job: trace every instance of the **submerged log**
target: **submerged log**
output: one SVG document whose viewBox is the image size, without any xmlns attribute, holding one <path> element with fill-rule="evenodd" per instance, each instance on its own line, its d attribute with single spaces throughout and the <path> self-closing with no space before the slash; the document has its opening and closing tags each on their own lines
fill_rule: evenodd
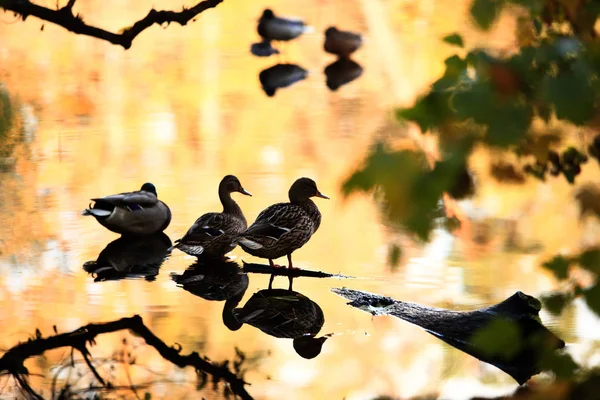
<svg viewBox="0 0 600 400">
<path fill-rule="evenodd" d="M 347 304 L 374 315 L 391 315 L 421 327 L 431 334 L 458 349 L 500 369 L 509 375 L 521 385 L 542 371 L 541 360 L 548 353 L 564 347 L 565 343 L 542 324 L 538 314 L 541 309 L 540 301 L 519 291 L 505 300 L 495 305 L 471 311 L 455 311 L 400 301 L 375 294 L 344 288 L 332 288 L 333 292 L 349 300 Z M 498 330 L 491 335 L 497 335 L 498 340 L 494 343 L 482 339 L 482 334 L 487 328 Z M 508 328 L 518 335 L 513 343 L 504 345 L 502 339 L 507 332 L 503 328 Z M 504 348 L 499 349 L 499 342 Z"/>
<path fill-rule="evenodd" d="M 291 269 L 282 267 L 280 268 L 275 268 L 267 264 L 249 263 L 242 261 L 244 272 L 249 273 L 267 274 L 276 276 L 299 277 L 329 278 L 349 279 L 354 277 L 340 274 L 333 274 L 321 271 L 311 270 L 296 268 Z"/>
</svg>

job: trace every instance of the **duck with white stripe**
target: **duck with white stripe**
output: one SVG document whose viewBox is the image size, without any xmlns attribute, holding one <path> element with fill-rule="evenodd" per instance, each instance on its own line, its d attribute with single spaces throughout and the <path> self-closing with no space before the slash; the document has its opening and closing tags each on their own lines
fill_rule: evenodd
<svg viewBox="0 0 600 400">
<path fill-rule="evenodd" d="M 223 206 L 223 211 L 219 213 L 213 212 L 205 214 L 198 218 L 183 237 L 175 241 L 176 244 L 172 247 L 194 256 L 221 257 L 235 248 L 234 239 L 247 228 L 247 223 L 242 211 L 238 204 L 231 197 L 231 193 L 236 192 L 249 196 L 252 195 L 243 188 L 238 178 L 232 175 L 227 175 L 220 181 L 218 192 L 220 200 Z"/>
<path fill-rule="evenodd" d="M 267 258 L 272 267 L 281 267 L 273 263 L 274 259 L 284 256 L 288 257 L 288 268 L 293 268 L 291 254 L 304 245 L 319 228 L 321 221 L 321 215 L 316 204 L 312 201 L 311 197 L 330 199 L 319 191 L 316 184 L 312 179 L 304 177 L 296 180 L 288 191 L 290 203 L 279 203 L 272 205 L 261 212 L 254 223 L 237 239 L 237 243 L 249 254 L 262 258 Z"/>
<path fill-rule="evenodd" d="M 163 231 L 171 222 L 171 212 L 168 206 L 157 198 L 156 187 L 151 183 L 145 183 L 139 191 L 121 193 L 99 198 L 91 199 L 96 203 L 83 211 L 82 215 L 95 217 L 98 222 L 111 231 L 124 235 L 132 235 L 136 236 L 149 235 Z"/>
</svg>

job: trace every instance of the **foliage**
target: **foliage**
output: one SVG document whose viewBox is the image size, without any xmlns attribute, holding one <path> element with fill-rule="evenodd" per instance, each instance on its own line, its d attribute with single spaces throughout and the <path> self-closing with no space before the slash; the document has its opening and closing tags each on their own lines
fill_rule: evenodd
<svg viewBox="0 0 600 400">
<path fill-rule="evenodd" d="M 0 171 L 5 170 L 10 168 L 14 162 L 12 158 L 18 144 L 24 142 L 24 137 L 21 120 L 18 116 L 19 103 L 15 98 L 11 97 L 8 91 L 0 84 Z"/>
<path fill-rule="evenodd" d="M 436 162 L 427 163 L 425 155 L 417 150 L 396 149 L 385 143 L 377 143 L 368 155 L 363 165 L 348 178 L 343 187 L 346 194 L 359 191 L 376 194 L 386 217 L 417 239 L 427 240 L 438 218 L 452 219 L 441 214 L 443 194 L 459 199 L 471 196 L 476 189 L 469 175 L 469 158 L 474 149 L 487 148 L 498 154 L 510 155 L 517 163 L 497 162 L 489 166 L 492 177 L 504 183 L 519 184 L 528 179 L 563 179 L 574 186 L 582 168 L 597 168 L 600 161 L 600 41 L 594 28 L 600 13 L 600 2 L 592 0 L 472 0 L 470 11 L 474 24 L 482 30 L 489 30 L 503 13 L 509 11 L 517 19 L 516 50 L 502 53 L 490 49 L 470 48 L 459 32 L 448 35 L 441 39 L 460 52 L 446 59 L 444 73 L 409 107 L 396 110 L 397 119 L 416 124 L 424 134 L 437 136 L 441 158 Z M 544 305 L 552 313 L 559 313 L 576 298 L 581 298 L 600 316 L 600 248 L 592 248 L 573 256 L 558 255 L 542 264 L 561 284 L 561 290 L 543 296 Z M 589 185 L 578 189 L 576 199 L 581 207 L 581 217 L 600 217 L 600 190 Z M 517 333 L 508 326 L 496 326 L 490 331 L 481 333 L 477 339 L 483 344 L 497 344 L 498 353 L 515 351 L 505 344 L 512 341 Z M 576 363 L 565 354 L 555 354 L 546 360 L 546 367 L 554 371 L 556 376 L 569 378 L 579 371 Z M 574 146 L 571 136 L 575 126 L 582 144 Z M 590 279 L 580 280 L 582 274 Z"/>
<path fill-rule="evenodd" d="M 459 166 L 468 169 L 468 158 L 474 147 L 483 146 L 514 153 L 519 157 L 521 166 L 504 165 L 493 170 L 500 180 L 504 176 L 514 183 L 523 182 L 523 174 L 542 180 L 549 176 L 562 177 L 573 184 L 590 156 L 599 160 L 600 150 L 600 134 L 584 150 L 573 147 L 558 149 L 566 134 L 545 135 L 556 122 L 588 127 L 599 116 L 597 103 L 600 95 L 600 41 L 596 40 L 593 25 L 600 11 L 600 7 L 593 1 L 492 0 L 474 0 L 470 10 L 474 22 L 482 29 L 489 29 L 504 9 L 519 7 L 519 48 L 513 55 L 499 57 L 491 50 L 473 49 L 462 55 L 453 55 L 445 60 L 445 72 L 411 107 L 397 110 L 398 119 L 416 123 L 423 133 L 430 132 L 437 135 L 444 158 L 431 169 L 425 164 L 424 155 L 416 151 L 394 150 L 379 142 L 368 156 L 365 164 L 346 181 L 343 188 L 346 194 L 356 191 L 380 191 L 387 216 L 420 239 L 427 239 L 433 227 L 433 216 L 442 194 L 454 186 L 451 180 L 461 181 Z M 464 40 L 457 32 L 444 37 L 443 41 L 458 47 L 464 46 Z M 546 124 L 543 135 L 533 123 Z"/>
</svg>

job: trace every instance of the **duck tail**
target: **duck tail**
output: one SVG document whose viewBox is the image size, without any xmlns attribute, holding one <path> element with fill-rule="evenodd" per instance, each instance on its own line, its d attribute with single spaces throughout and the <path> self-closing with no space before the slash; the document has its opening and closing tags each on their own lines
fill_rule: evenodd
<svg viewBox="0 0 600 400">
<path fill-rule="evenodd" d="M 107 217 L 112 214 L 112 211 L 111 211 L 100 209 L 88 208 L 90 209 L 86 209 L 81 212 L 81 215 L 86 216 L 103 217 Z"/>
<path fill-rule="evenodd" d="M 167 252 L 172 252 L 173 250 L 178 248 L 179 244 L 180 243 L 177 243 L 167 249 Z"/>
<path fill-rule="evenodd" d="M 168 251 L 172 251 L 174 249 L 178 249 L 189 255 L 194 256 L 200 256 L 204 251 L 205 250 L 203 246 L 199 244 L 190 243 L 186 243 L 178 242 L 180 243 L 176 243 L 168 249 Z"/>
<path fill-rule="evenodd" d="M 315 28 L 314 27 L 309 25 L 305 25 L 303 28 L 303 34 L 310 34 L 315 32 Z"/>
<path fill-rule="evenodd" d="M 263 245 L 244 237 L 241 237 L 237 239 L 237 241 L 240 245 L 248 247 L 250 249 L 254 250 L 259 249 L 263 247 Z"/>
</svg>

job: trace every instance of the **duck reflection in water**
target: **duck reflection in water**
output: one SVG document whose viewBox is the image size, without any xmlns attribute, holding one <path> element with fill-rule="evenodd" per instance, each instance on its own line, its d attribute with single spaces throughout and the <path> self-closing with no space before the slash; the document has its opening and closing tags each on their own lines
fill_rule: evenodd
<svg viewBox="0 0 600 400">
<path fill-rule="evenodd" d="M 159 273 L 160 267 L 169 254 L 168 250 L 172 244 L 168 236 L 162 232 L 146 236 L 123 236 L 108 244 L 100 253 L 96 261 L 89 261 L 83 264 L 83 269 L 89 273 L 95 275 L 95 281 L 119 280 L 129 278 L 143 278 L 149 281 L 153 281 Z"/>
<path fill-rule="evenodd" d="M 363 40 L 361 34 L 340 30 L 332 26 L 325 31 L 324 50 L 328 53 L 338 56 L 337 60 L 326 67 L 324 71 L 326 78 L 326 83 L 328 88 L 333 91 L 346 84 L 360 77 L 363 71 L 362 67 L 356 62 L 350 59 L 350 55 L 362 46 Z"/>
<path fill-rule="evenodd" d="M 172 280 L 185 290 L 194 295 L 210 301 L 225 301 L 222 315 L 223 321 L 227 328 L 233 331 L 240 329 L 242 324 L 233 317 L 232 311 L 239 303 L 243 297 L 248 287 L 249 281 L 248 276 L 236 262 L 225 259 L 209 259 L 205 257 L 199 257 L 197 261 L 185 270 L 183 274 L 171 274 Z"/>
<path fill-rule="evenodd" d="M 295 83 L 305 79 L 308 75 L 308 71 L 295 64 L 277 64 L 264 70 L 259 73 L 259 79 L 265 93 L 270 97 L 274 96 L 277 89 L 288 87 Z"/>
<path fill-rule="evenodd" d="M 326 85 L 331 91 L 335 91 L 340 87 L 360 77 L 363 71 L 362 67 L 356 62 L 348 58 L 340 58 L 330 64 L 325 68 L 324 72 L 326 76 Z"/>
<path fill-rule="evenodd" d="M 324 343 L 332 334 L 324 335 L 318 338 L 316 336 L 324 324 L 324 315 L 320 306 L 309 298 L 295 291 L 282 289 L 264 289 L 254 294 L 242 308 L 233 309 L 233 317 L 241 324 L 248 324 L 273 337 L 293 339 L 293 346 L 296 352 L 302 357 L 308 359 L 314 358 L 320 354 Z"/>
</svg>

